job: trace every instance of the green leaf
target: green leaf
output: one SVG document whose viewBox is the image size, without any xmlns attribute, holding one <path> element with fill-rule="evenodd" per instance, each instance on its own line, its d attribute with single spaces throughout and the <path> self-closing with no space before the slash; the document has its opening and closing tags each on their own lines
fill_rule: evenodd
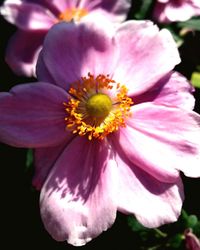
<svg viewBox="0 0 200 250">
<path fill-rule="evenodd" d="M 189 216 L 188 216 L 187 212 L 183 209 L 182 208 L 181 216 L 184 221 L 188 219 Z"/>
<path fill-rule="evenodd" d="M 129 216 L 128 219 L 128 224 L 134 232 L 137 232 L 149 230 L 149 229 L 145 227 L 137 221 L 137 219 L 131 216 Z"/>
<path fill-rule="evenodd" d="M 194 18 L 189 20 L 185 22 L 180 22 L 176 25 L 180 28 L 186 28 L 192 30 L 200 31 L 200 18 L 198 17 L 199 18 Z"/>
<path fill-rule="evenodd" d="M 193 228 L 194 235 L 195 233 L 199 238 L 200 236 L 200 221 L 197 222 L 197 223 Z"/>
<path fill-rule="evenodd" d="M 167 236 L 167 234 L 163 232 L 158 228 L 154 228 L 153 230 L 155 231 L 155 236 L 158 238 L 166 238 Z"/>
<path fill-rule="evenodd" d="M 168 247 L 169 245 L 171 250 L 173 247 L 173 249 L 177 249 L 179 248 L 180 250 L 180 247 L 184 238 L 182 234 L 179 233 L 177 234 L 170 239 L 168 243 Z"/>
<path fill-rule="evenodd" d="M 149 10 L 152 3 L 152 0 L 143 0 L 141 6 L 139 10 L 135 15 L 135 18 L 138 19 L 145 19 L 146 15 L 147 15 L 148 11 Z"/>
<path fill-rule="evenodd" d="M 193 72 L 191 78 L 192 85 L 197 88 L 200 88 L 200 72 Z"/>
<path fill-rule="evenodd" d="M 27 170 L 32 166 L 33 162 L 33 150 L 32 149 L 28 149 L 27 151 L 26 160 L 26 170 Z"/>
<path fill-rule="evenodd" d="M 198 223 L 198 219 L 196 215 L 190 215 L 188 218 L 187 222 L 187 226 L 188 228 L 192 228 Z"/>
</svg>

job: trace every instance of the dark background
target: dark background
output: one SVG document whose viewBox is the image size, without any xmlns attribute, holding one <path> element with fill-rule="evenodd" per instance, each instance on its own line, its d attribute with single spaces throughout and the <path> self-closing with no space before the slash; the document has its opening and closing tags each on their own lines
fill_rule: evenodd
<svg viewBox="0 0 200 250">
<path fill-rule="evenodd" d="M 53 240 L 43 227 L 39 213 L 39 193 L 31 187 L 31 182 L 33 169 L 26 170 L 26 149 L 18 149 L 6 145 L 0 144 L 1 189 L 1 233 L 2 245 L 6 244 L 2 249 L 41 249 L 41 248 L 57 250 L 68 249 L 78 249 L 65 243 L 60 243 Z M 136 235 L 131 230 L 127 224 L 127 216 L 122 214 L 118 214 L 115 224 L 108 231 L 103 233 L 94 240 L 80 249 L 94 249 L 138 249 L 142 243 Z M 4 61 L 4 54 L 8 40 L 16 29 L 0 17 L 0 69 L 1 73 L 0 82 L 0 91 L 7 91 L 13 86 L 20 83 L 28 82 L 34 80 L 15 76 Z M 185 75 L 189 80 L 191 73 L 195 70 L 196 65 L 200 65 L 200 51 L 199 47 L 200 41 L 200 33 L 189 33 L 185 38 L 185 43 L 180 49 L 180 53 L 182 58 L 182 62 L 176 69 Z M 191 179 L 183 177 L 186 198 L 184 204 L 185 210 L 190 214 L 195 214 L 200 216 L 200 208 L 199 199 L 200 179 Z M 200 92 L 198 89 L 195 94 L 196 100 L 196 105 L 195 110 L 200 113 L 200 107 L 199 103 L 200 97 Z M 130 18 L 134 10 L 132 9 L 128 18 Z"/>
</svg>

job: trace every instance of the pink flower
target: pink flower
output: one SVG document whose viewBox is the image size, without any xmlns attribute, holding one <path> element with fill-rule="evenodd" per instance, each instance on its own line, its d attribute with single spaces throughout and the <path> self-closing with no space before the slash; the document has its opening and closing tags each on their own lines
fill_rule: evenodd
<svg viewBox="0 0 200 250">
<path fill-rule="evenodd" d="M 12 88 L 10 93 L 0 93 L 0 140 L 13 146 L 35 148 L 35 175 L 32 183 L 37 189 L 41 189 L 40 202 L 41 216 L 46 230 L 58 241 L 66 240 L 73 245 L 83 245 L 111 226 L 115 220 L 117 210 L 124 213 L 135 214 L 140 223 L 148 227 L 157 227 L 165 223 L 176 221 L 180 213 L 184 195 L 179 171 L 184 172 L 186 176 L 200 177 L 200 115 L 190 110 L 194 107 L 193 89 L 185 78 L 172 70 L 180 61 L 176 45 L 169 31 L 159 29 L 149 21 L 130 21 L 123 24 L 115 32 L 105 22 L 103 30 L 95 24 L 88 22 L 84 24 L 62 23 L 55 25 L 46 36 L 37 66 L 37 74 L 39 82 L 20 85 Z"/>
<path fill-rule="evenodd" d="M 34 76 L 35 74 L 35 67 L 37 60 L 45 35 L 52 26 L 58 22 L 63 21 L 68 22 L 72 20 L 78 21 L 90 18 L 91 20 L 101 22 L 101 20 L 106 18 L 113 22 L 121 22 L 126 18 L 130 5 L 130 0 L 55 0 L 6 0 L 0 9 L 0 14 L 9 22 L 17 26 L 19 29 L 13 36 L 10 41 L 6 53 L 6 61 L 14 72 L 19 75 Z"/>
<path fill-rule="evenodd" d="M 185 21 L 189 19 L 194 16 L 200 15 L 200 1 L 198 0 L 157 0 L 153 14 L 155 19 L 162 23 L 166 23 L 178 21 Z"/>
<path fill-rule="evenodd" d="M 192 229 L 186 229 L 184 233 L 185 236 L 186 246 L 188 250 L 200 250 L 200 240 L 193 234 Z"/>
</svg>

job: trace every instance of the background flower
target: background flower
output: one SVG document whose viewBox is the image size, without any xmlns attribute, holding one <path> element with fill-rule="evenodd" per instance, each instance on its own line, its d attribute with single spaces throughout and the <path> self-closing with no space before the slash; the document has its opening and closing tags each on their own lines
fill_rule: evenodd
<svg viewBox="0 0 200 250">
<path fill-rule="evenodd" d="M 162 23 L 168 23 L 178 21 L 185 21 L 189 19 L 194 16 L 200 15 L 200 1 L 198 0 L 157 0 L 153 14 L 155 19 Z"/>
<path fill-rule="evenodd" d="M 85 18 L 89 18 L 94 21 L 101 22 L 99 19 L 108 19 L 113 22 L 117 23 L 122 21 L 125 19 L 130 7 L 130 0 L 114 0 L 109 1 L 105 0 L 80 0 L 82 1 L 74 0 L 59 0 L 55 1 L 35 0 L 6 0 L 0 9 L 0 12 L 7 21 L 17 26 L 18 30 L 10 40 L 6 53 L 6 60 L 9 65 L 16 74 L 30 76 L 35 76 L 35 67 L 39 52 L 46 34 L 51 27 L 58 22 L 63 21 L 69 22 L 72 20 L 79 21 Z"/>
<path fill-rule="evenodd" d="M 188 250 L 200 250 L 200 240 L 195 236 L 197 235 L 193 234 L 192 229 L 188 228 L 190 229 L 186 229 L 184 233 L 185 237 L 186 247 Z"/>
</svg>

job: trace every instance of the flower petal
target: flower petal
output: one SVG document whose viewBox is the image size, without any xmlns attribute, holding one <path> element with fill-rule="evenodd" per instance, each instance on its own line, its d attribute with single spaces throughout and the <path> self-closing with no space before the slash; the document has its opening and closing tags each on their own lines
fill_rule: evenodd
<svg viewBox="0 0 200 250">
<path fill-rule="evenodd" d="M 179 8 L 178 6 L 177 8 L 177 4 L 171 3 L 171 2 L 167 5 L 166 6 L 165 13 L 167 18 L 171 21 L 185 21 L 189 19 L 193 16 L 198 15 L 200 14 L 200 5 L 197 7 L 195 7 L 193 3 L 190 2 L 192 1 L 182 1 Z"/>
<path fill-rule="evenodd" d="M 192 94 L 194 92 L 194 88 L 189 82 L 186 78 L 177 72 L 171 72 L 159 81 L 147 92 L 142 95 L 136 96 L 132 96 L 133 100 L 134 100 L 134 104 L 152 101 L 156 103 L 178 107 L 192 110 L 194 108 L 194 104 L 195 100 Z"/>
<path fill-rule="evenodd" d="M 161 182 L 151 176 L 144 171 L 132 164 L 127 157 L 122 154 L 117 153 L 115 157 L 118 164 L 118 168 L 120 179 L 119 178 L 118 201 L 118 210 L 122 212 L 134 214 L 140 223 L 147 227 L 158 227 L 163 224 L 170 223 L 176 221 L 180 214 L 183 200 L 184 199 L 183 188 L 182 183 L 180 178 L 177 179 L 175 183 L 170 184 Z"/>
<path fill-rule="evenodd" d="M 153 12 L 153 17 L 154 19 L 159 21 L 161 23 L 167 23 L 171 21 L 167 18 L 167 17 L 165 13 L 165 9 L 166 5 L 167 4 L 170 4 L 168 3 L 157 2 L 155 5 Z"/>
<path fill-rule="evenodd" d="M 116 22 L 121 22 L 126 19 L 127 14 L 131 5 L 131 1 L 129 0 L 109 0 L 111 1 L 103 0 L 92 0 L 94 1 L 88 0 L 82 0 L 80 1 L 79 2 L 78 7 L 82 8 L 86 8 L 89 12 L 89 14 L 95 14 L 95 15 L 99 13 L 103 15 L 104 19 L 106 17 L 111 20 L 109 21 Z"/>
<path fill-rule="evenodd" d="M 60 12 L 60 13 L 65 11 L 66 9 L 71 7 L 75 5 L 74 3 L 78 1 L 78 0 L 69 1 L 69 0 L 53 0 L 49 1 L 45 1 L 44 5 L 48 5 L 48 8 L 50 4 Z M 40 2 L 42 1 L 40 0 L 39 0 Z"/>
<path fill-rule="evenodd" d="M 65 124 L 64 120 L 65 114 L 63 102 L 67 100 L 68 97 L 66 92 L 56 86 L 46 83 L 41 82 L 37 83 L 30 83 L 16 86 L 8 93 L 4 92 L 0 93 L 0 111 L 1 115 L 0 124 L 0 140 L 7 144 L 18 147 L 47 147 L 56 145 L 67 139 L 68 134 L 65 130 Z"/>
<path fill-rule="evenodd" d="M 111 24 L 105 21 L 102 23 L 106 23 L 105 30 L 99 29 L 98 26 L 93 23 L 88 22 L 84 22 L 84 24 L 67 23 L 63 22 L 56 25 L 50 30 L 45 39 L 43 50 L 43 59 L 46 67 L 56 81 L 56 83 L 65 89 L 70 87 L 68 85 L 78 80 L 83 76 L 87 76 L 89 72 L 94 75 L 103 74 L 108 74 L 112 72 L 111 68 L 115 67 L 113 57 L 115 57 L 113 50 L 111 35 L 112 35 L 111 28 L 109 28 Z M 43 75 L 39 68 L 38 75 Z"/>
<path fill-rule="evenodd" d="M 55 80 L 48 70 L 44 62 L 42 54 L 43 51 L 42 50 L 39 54 L 36 66 L 36 74 L 38 81 L 46 82 L 50 83 L 55 84 L 56 81 Z"/>
<path fill-rule="evenodd" d="M 180 3 L 169 0 L 168 3 L 161 3 L 156 3 L 153 13 L 154 18 L 160 22 L 166 23 L 170 22 L 181 21 L 185 21 L 196 15 L 200 15 L 200 6 L 199 1 L 180 1 Z"/>
<path fill-rule="evenodd" d="M 42 187 L 49 173 L 56 161 L 63 151 L 64 149 L 74 136 L 72 133 L 67 135 L 66 141 L 65 141 L 57 146 L 53 147 L 38 148 L 35 150 L 34 159 L 34 163 L 35 171 L 34 176 L 32 182 L 33 186 L 38 190 L 40 190 Z"/>
<path fill-rule="evenodd" d="M 186 247 L 189 250 L 200 250 L 200 241 L 195 234 L 194 234 L 192 229 L 190 228 L 189 228 L 184 231 L 184 232 Z"/>
<path fill-rule="evenodd" d="M 48 13 L 50 11 L 53 15 L 57 17 L 60 13 L 61 11 L 65 10 L 65 7 L 68 1 L 64 0 L 49 0 L 51 1 L 45 0 L 25 0 L 25 3 L 26 2 L 35 4 L 39 5 L 44 8 L 45 8 Z M 18 0 L 10 0 L 8 0 L 14 2 Z M 24 0 L 19 0 L 23 2 Z M 7 0 L 6 0 L 7 2 L 9 1 Z"/>
<path fill-rule="evenodd" d="M 116 181 L 115 174 L 116 166 L 110 156 L 110 152 L 104 142 L 97 142 L 99 141 L 90 142 L 87 138 L 78 136 L 69 144 L 63 153 L 58 159 L 41 191 L 41 213 L 42 219 L 47 230 L 53 238 L 59 241 L 67 240 L 71 244 L 78 246 L 84 245 L 94 237 L 98 235 L 103 231 L 108 229 L 114 222 L 116 215 L 115 193 L 116 191 L 115 185 Z"/>
<path fill-rule="evenodd" d="M 34 76 L 35 76 L 35 69 L 38 56 L 39 52 L 40 52 L 42 43 L 45 36 L 46 32 L 43 31 L 27 32 L 22 31 L 18 30 L 11 38 L 8 45 L 6 52 L 6 57 L 5 59 L 8 64 L 14 72 L 18 75 L 25 75 L 29 77 Z"/>
<path fill-rule="evenodd" d="M 199 165 L 200 157 L 200 116 L 193 112 L 165 106 L 161 106 L 151 103 L 145 103 L 134 106 L 132 110 L 133 114 L 133 117 L 127 121 L 127 126 L 125 129 L 121 129 L 119 139 L 119 143 L 125 154 L 133 163 L 159 180 L 163 182 L 174 182 L 177 177 L 177 170 L 183 171 L 185 175 L 192 177 L 200 177 L 200 169 Z"/>
<path fill-rule="evenodd" d="M 171 34 L 168 30 L 164 29 L 159 32 L 158 28 L 149 21 L 130 21 L 121 25 L 117 32 L 116 43 L 118 44 L 119 54 L 118 64 L 115 70 L 113 78 L 118 82 L 123 83 L 128 87 L 130 95 L 137 95 L 145 92 L 149 89 L 161 78 L 172 70 L 176 64 L 180 63 L 180 60 L 176 44 L 173 39 Z"/>
<path fill-rule="evenodd" d="M 3 17 L 9 22 L 16 25 L 19 28 L 23 30 L 29 31 L 30 30 L 45 30 L 47 31 L 51 26 L 55 24 L 56 20 L 56 18 L 48 11 L 40 5 L 32 3 L 28 3 L 22 2 L 15 3 L 5 2 L 3 6 L 0 8 L 0 12 Z"/>
<path fill-rule="evenodd" d="M 166 3 L 170 1 L 171 0 L 157 0 L 157 2 L 164 3 Z"/>
</svg>

